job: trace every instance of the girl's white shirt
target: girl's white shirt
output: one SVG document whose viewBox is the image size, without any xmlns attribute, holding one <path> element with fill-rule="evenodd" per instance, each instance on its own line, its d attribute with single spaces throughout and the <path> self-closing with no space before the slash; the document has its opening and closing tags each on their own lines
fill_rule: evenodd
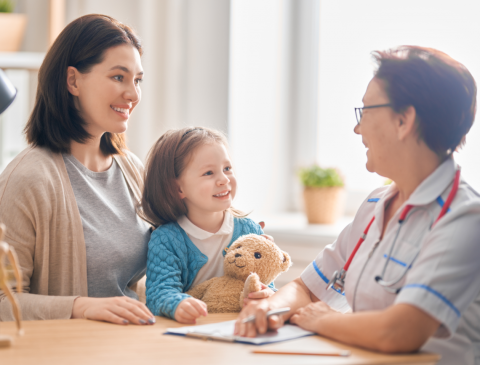
<svg viewBox="0 0 480 365">
<path fill-rule="evenodd" d="M 224 275 L 224 257 L 222 253 L 224 249 L 228 246 L 233 236 L 234 224 L 234 219 L 231 213 L 225 211 L 223 224 L 217 233 L 208 232 L 196 226 L 185 216 L 180 217 L 177 222 L 197 248 L 208 257 L 208 261 L 199 271 L 192 284 L 192 287 L 210 279 L 214 277 L 219 277 Z"/>
<path fill-rule="evenodd" d="M 382 187 L 372 192 L 359 209 L 352 223 L 345 228 L 334 243 L 326 247 L 306 269 L 301 276 L 302 280 L 317 297 L 337 310 L 345 312 L 352 308 L 353 312 L 379 310 L 398 303 L 406 303 L 416 306 L 442 323 L 434 336 L 423 346 L 423 350 L 439 353 L 443 356 L 438 364 L 480 364 L 480 195 L 462 179 L 457 193 L 446 215 L 430 230 L 441 209 L 440 204 L 445 201 L 452 188 L 456 167 L 453 160 L 449 159 L 443 163 L 426 179 L 421 183 L 410 197 L 400 208 L 387 226 L 384 237 L 380 240 L 383 224 L 385 205 L 398 191 L 397 186 Z M 366 227 L 374 215 L 375 219 L 366 238 L 354 258 L 347 273 L 345 284 L 345 296 L 325 287 L 335 271 L 342 269 Z M 393 288 L 402 288 L 399 294 L 391 294 L 376 282 L 375 277 L 381 275 L 393 241 L 399 228 L 398 218 L 407 204 L 414 205 L 400 231 L 383 279 L 387 281 L 394 281 L 407 273 Z"/>
</svg>

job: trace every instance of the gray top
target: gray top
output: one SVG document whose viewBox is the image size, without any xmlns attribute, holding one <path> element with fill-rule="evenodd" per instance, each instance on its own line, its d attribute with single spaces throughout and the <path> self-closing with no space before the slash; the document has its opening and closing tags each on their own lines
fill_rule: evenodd
<svg viewBox="0 0 480 365">
<path fill-rule="evenodd" d="M 107 171 L 101 172 L 92 172 L 71 155 L 63 155 L 63 157 L 79 210 L 82 222 L 86 247 L 88 291 L 89 297 L 98 297 L 127 296 L 138 299 L 137 293 L 128 288 L 142 278 L 146 271 L 147 246 L 150 237 L 149 226 L 137 216 L 135 210 L 134 199 L 129 189 L 121 169 L 115 160 Z"/>
</svg>

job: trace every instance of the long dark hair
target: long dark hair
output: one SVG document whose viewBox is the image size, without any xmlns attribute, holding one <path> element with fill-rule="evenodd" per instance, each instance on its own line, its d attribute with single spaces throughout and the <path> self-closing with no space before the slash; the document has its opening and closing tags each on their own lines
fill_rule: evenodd
<svg viewBox="0 0 480 365">
<path fill-rule="evenodd" d="M 102 62 L 107 49 L 123 44 L 132 44 L 142 56 L 142 47 L 140 41 L 131 28 L 108 16 L 97 14 L 90 14 L 72 21 L 59 35 L 49 50 L 39 70 L 37 94 L 33 111 L 24 130 L 29 144 L 36 146 L 46 146 L 54 152 L 69 153 L 71 140 L 84 144 L 91 136 L 84 128 L 84 122 L 74 104 L 74 97 L 68 92 L 66 79 L 68 66 L 72 66 L 82 73 L 88 73 L 94 65 Z M 105 155 L 122 154 L 122 150 L 126 148 L 125 135 L 105 132 L 101 138 L 100 149 Z"/>
</svg>

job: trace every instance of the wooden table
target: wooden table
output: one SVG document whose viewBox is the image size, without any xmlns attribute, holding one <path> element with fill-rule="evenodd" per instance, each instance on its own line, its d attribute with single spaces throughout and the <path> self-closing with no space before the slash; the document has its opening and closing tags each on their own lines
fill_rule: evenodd
<svg viewBox="0 0 480 365">
<path fill-rule="evenodd" d="M 177 327 L 182 326 L 171 320 L 157 317 L 157 323 L 153 326 L 122 326 L 87 320 L 24 321 L 25 334 L 21 337 L 16 337 L 12 347 L 0 349 L 0 364 L 11 365 L 33 364 L 38 365 L 69 364 L 112 364 L 119 365 L 123 364 L 134 365 L 161 364 L 190 365 L 213 364 L 229 365 L 240 364 L 245 365 L 257 363 L 262 364 L 395 364 L 435 364 L 440 357 L 433 354 L 398 355 L 394 356 L 379 354 L 351 347 L 317 336 L 306 337 L 288 342 L 262 346 L 262 349 L 279 348 L 283 350 L 349 350 L 353 353 L 349 358 L 332 357 L 254 354 L 250 352 L 259 346 L 198 340 L 179 336 L 163 335 L 167 327 Z M 211 314 L 206 318 L 198 319 L 198 325 L 234 319 L 236 314 Z M 15 336 L 15 326 L 13 322 L 0 323 L 0 333 Z"/>
</svg>

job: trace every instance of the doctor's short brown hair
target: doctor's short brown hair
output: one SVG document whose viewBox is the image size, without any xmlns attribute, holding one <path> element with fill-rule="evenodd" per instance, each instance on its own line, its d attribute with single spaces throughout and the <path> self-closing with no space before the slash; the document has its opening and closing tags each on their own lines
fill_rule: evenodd
<svg viewBox="0 0 480 365">
<path fill-rule="evenodd" d="M 131 28 L 108 16 L 97 14 L 89 14 L 72 21 L 59 35 L 49 50 L 40 68 L 38 78 L 38 86 L 34 108 L 25 128 L 25 132 L 28 143 L 34 146 L 46 146 L 54 152 L 69 153 L 72 140 L 82 144 L 92 137 L 84 128 L 84 122 L 74 104 L 74 98 L 67 89 L 67 70 L 69 66 L 74 66 L 80 73 L 88 73 L 93 66 L 103 61 L 105 52 L 110 48 L 124 44 L 129 44 L 136 48 L 142 56 L 143 51 L 140 41 Z M 122 154 L 122 150 L 126 149 L 125 135 L 106 132 L 101 138 L 100 149 L 105 155 Z"/>
<path fill-rule="evenodd" d="M 149 152 L 145 166 L 144 187 L 141 203 L 138 209 L 138 214 L 145 220 L 155 227 L 172 222 L 176 222 L 180 217 L 187 214 L 187 208 L 179 194 L 177 180 L 188 165 L 196 149 L 208 143 L 218 143 L 224 145 L 228 150 L 228 141 L 224 134 L 215 130 L 203 127 L 188 127 L 180 129 L 167 131 L 158 139 Z M 248 215 L 239 210 L 231 207 L 227 210 L 235 217 L 244 217 Z"/>
<path fill-rule="evenodd" d="M 398 113 L 403 111 L 411 105 L 415 108 L 417 118 L 416 122 L 419 135 L 429 148 L 441 157 L 451 154 L 464 140 L 474 121 L 476 110 L 476 98 L 477 90 L 475 81 L 471 74 L 465 66 L 444 53 L 434 49 L 415 46 L 403 46 L 396 49 L 374 52 L 374 57 L 378 64 L 378 68 L 375 73 L 375 77 L 382 80 L 393 110 Z"/>
</svg>

